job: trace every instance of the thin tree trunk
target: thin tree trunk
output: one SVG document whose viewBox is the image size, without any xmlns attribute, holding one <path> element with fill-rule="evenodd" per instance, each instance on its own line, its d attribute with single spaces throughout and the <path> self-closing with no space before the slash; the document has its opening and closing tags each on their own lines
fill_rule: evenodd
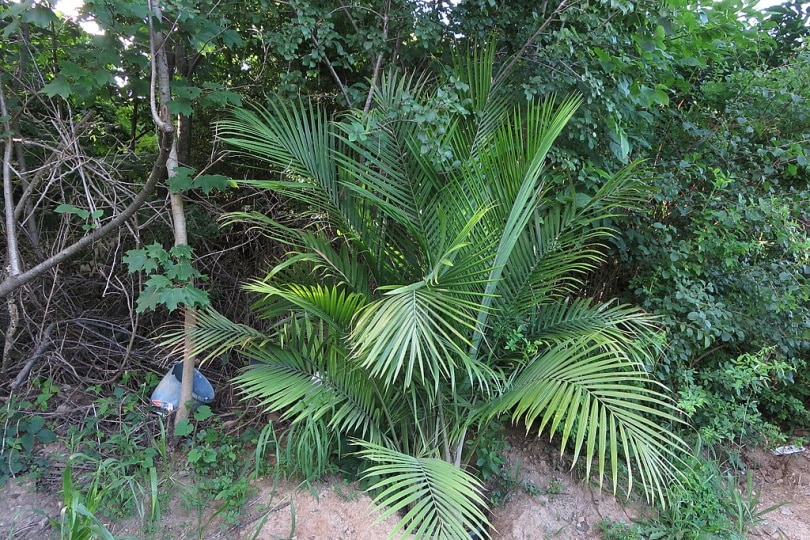
<svg viewBox="0 0 810 540">
<path fill-rule="evenodd" d="M 2 128 L 7 134 L 4 144 L 2 167 L 2 175 L 5 218 L 5 227 L 7 251 L 6 260 L 7 264 L 6 270 L 10 278 L 15 278 L 21 274 L 21 263 L 18 249 L 16 220 L 14 214 L 14 205 L 11 164 L 14 145 L 10 122 L 6 119 L 2 124 Z M 7 306 L 9 318 L 9 322 L 5 332 L 5 337 L 0 365 L 0 374 L 5 374 L 9 368 L 10 358 L 14 343 L 19 322 L 19 310 L 14 296 L 10 294 L 7 300 Z M 8 114 L 2 82 L 0 82 L 0 116 L 8 119 Z"/>
<path fill-rule="evenodd" d="M 150 16 L 150 51 L 152 55 L 152 68 L 151 107 L 155 123 L 162 132 L 171 135 L 171 146 L 167 163 L 168 182 L 176 175 L 178 164 L 178 142 L 177 131 L 167 107 L 171 94 L 170 86 L 171 74 L 166 49 L 169 44 L 167 37 L 154 30 Z M 175 418 L 175 427 L 189 417 L 188 406 L 192 399 L 194 360 L 192 355 L 190 337 L 184 340 L 183 355 L 183 377 L 181 385 L 180 402 Z M 175 246 L 187 245 L 187 231 L 183 197 L 181 193 L 171 193 L 170 200 Z M 188 337 L 196 321 L 196 310 L 186 306 L 184 316 L 184 330 Z M 161 12 L 159 0 L 149 1 L 149 7 L 157 20 L 161 20 Z M 160 109 L 154 97 L 154 90 L 158 90 Z"/>
</svg>

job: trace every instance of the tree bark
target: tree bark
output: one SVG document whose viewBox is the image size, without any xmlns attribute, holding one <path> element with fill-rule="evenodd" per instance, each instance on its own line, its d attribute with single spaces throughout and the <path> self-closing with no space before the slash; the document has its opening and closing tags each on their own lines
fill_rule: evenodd
<svg viewBox="0 0 810 540">
<path fill-rule="evenodd" d="M 170 83 L 173 69 L 169 66 L 168 51 L 170 41 L 160 32 L 155 30 L 150 16 L 149 20 L 150 32 L 150 49 L 152 56 L 152 68 L 151 107 L 154 120 L 159 130 L 172 138 L 166 167 L 169 181 L 175 176 L 178 166 L 178 131 L 168 110 L 167 105 L 171 98 Z M 183 378 L 181 384 L 180 402 L 175 417 L 175 427 L 189 417 L 189 405 L 192 400 L 194 361 L 191 345 L 190 334 L 196 320 L 196 311 L 187 305 L 184 309 L 184 329 L 186 336 L 183 349 Z M 170 194 L 171 211 L 175 246 L 188 245 L 183 195 L 179 192 Z M 149 1 L 150 11 L 159 22 L 162 16 L 159 0 Z M 157 90 L 160 108 L 155 98 L 155 90 Z"/>
</svg>

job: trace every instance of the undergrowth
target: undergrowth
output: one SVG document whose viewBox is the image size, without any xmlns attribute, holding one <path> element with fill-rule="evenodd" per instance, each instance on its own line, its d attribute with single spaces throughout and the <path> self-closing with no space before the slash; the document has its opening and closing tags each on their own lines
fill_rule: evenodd
<svg viewBox="0 0 810 540">
<path fill-rule="evenodd" d="M 168 421 L 149 407 L 146 392 L 157 382 L 153 376 L 139 383 L 126 376 L 120 385 L 108 390 L 97 385 L 86 390 L 91 402 L 82 409 L 86 414 L 72 418 L 68 428 L 56 428 L 56 402 L 61 390 L 47 380 L 35 387 L 37 394 L 28 398 L 16 397 L 7 401 L 0 413 L 3 429 L 0 471 L 0 483 L 22 474 L 40 480 L 61 469 L 62 513 L 51 521 L 62 539 L 114 538 L 103 524 L 133 518 L 139 520 L 143 538 L 160 538 L 161 519 L 173 497 L 196 516 L 195 535 L 204 539 L 215 522 L 226 528 L 237 526 L 244 517 L 243 510 L 254 491 L 252 481 L 263 475 L 289 476 L 290 461 L 303 450 L 298 447 L 284 449 L 285 436 L 278 437 L 275 426 L 227 425 L 208 405 L 197 408 L 190 420 L 177 426 L 178 451 L 173 451 L 167 430 Z M 720 466 L 717 458 L 699 449 L 684 465 L 685 480 L 669 488 L 669 505 L 657 508 L 654 516 L 631 524 L 604 520 L 597 525 L 605 540 L 717 539 L 722 540 L 743 540 L 772 508 L 762 508 L 750 477 L 735 475 L 734 452 L 726 452 L 725 469 Z M 517 465 L 510 465 L 506 455 L 510 448 L 500 423 L 494 421 L 480 428 L 467 448 L 468 465 L 484 481 L 491 506 L 504 506 L 516 492 L 551 496 L 561 493 L 564 485 L 555 478 L 542 487 L 526 480 Z M 40 450 L 42 444 L 57 442 L 58 434 L 68 457 L 46 456 Z M 351 468 L 328 462 L 320 473 L 341 470 L 351 477 Z M 315 468 L 307 479 L 314 480 L 318 475 Z"/>
<path fill-rule="evenodd" d="M 268 472 L 265 455 L 274 450 L 274 438 L 260 441 L 260 432 L 248 422 L 231 422 L 227 428 L 218 414 L 206 405 L 197 408 L 191 420 L 179 425 L 172 440 L 168 428 L 173 419 L 161 416 L 149 403 L 147 395 L 158 381 L 150 373 L 141 381 L 128 374 L 113 387 L 92 386 L 82 393 L 81 405 L 53 397 L 61 394 L 60 389 L 49 381 L 33 386 L 35 396 L 10 398 L 0 411 L 2 430 L 0 486 L 10 479 L 22 476 L 36 480 L 46 490 L 51 479 L 60 475 L 61 515 L 49 520 L 62 539 L 115 538 L 104 524 L 136 520 L 141 530 L 140 539 L 161 538 L 161 520 L 172 499 L 197 515 L 196 537 L 205 538 L 216 520 L 223 527 L 233 527 L 241 521 L 242 511 L 253 491 L 250 480 Z M 58 447 L 42 448 L 45 443 L 56 443 Z"/>
</svg>

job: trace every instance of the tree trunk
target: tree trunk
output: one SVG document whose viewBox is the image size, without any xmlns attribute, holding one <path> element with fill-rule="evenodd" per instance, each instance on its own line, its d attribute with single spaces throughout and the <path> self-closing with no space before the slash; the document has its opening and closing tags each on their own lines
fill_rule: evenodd
<svg viewBox="0 0 810 540">
<path fill-rule="evenodd" d="M 158 129 L 167 134 L 171 134 L 171 147 L 167 164 L 168 181 L 175 177 L 178 166 L 178 131 L 175 126 L 167 105 L 171 98 L 170 84 L 172 73 L 169 65 L 167 48 L 171 44 L 162 33 L 154 30 L 150 20 L 150 41 L 153 67 L 152 72 L 152 93 L 157 85 L 160 109 L 153 97 L 151 105 L 154 119 Z M 184 340 L 183 355 L 183 377 L 181 385 L 180 402 L 175 418 L 175 427 L 189 417 L 188 406 L 192 399 L 194 360 L 192 355 L 190 337 Z M 175 246 L 187 245 L 187 231 L 183 195 L 179 192 L 170 194 L 172 222 Z M 196 322 L 196 310 L 191 307 L 186 307 L 184 315 L 184 329 L 187 337 Z M 156 19 L 161 21 L 161 12 L 159 0 L 150 1 L 150 6 Z"/>
</svg>

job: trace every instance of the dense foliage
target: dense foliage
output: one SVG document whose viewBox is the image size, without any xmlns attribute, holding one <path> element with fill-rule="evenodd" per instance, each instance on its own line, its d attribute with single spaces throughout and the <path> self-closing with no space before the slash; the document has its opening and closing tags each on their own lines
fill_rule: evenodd
<svg viewBox="0 0 810 540">
<path fill-rule="evenodd" d="M 806 437 L 810 419 L 810 168 L 810 67 L 807 2 L 793 0 L 761 12 L 748 0 L 588 0 L 536 3 L 507 0 L 321 2 L 86 1 L 79 17 L 99 27 L 91 34 L 47 0 L 0 1 L 0 127 L 6 259 L 1 283 L 2 389 L 25 394 L 8 406 L 3 477 L 39 467 L 31 449 L 53 435 L 35 398 L 42 388 L 114 385 L 127 373 L 159 372 L 165 356 L 156 357 L 151 340 L 180 309 L 211 305 L 199 328 L 244 333 L 247 358 L 290 362 L 304 370 L 286 380 L 301 398 L 332 388 L 338 379 L 366 396 L 366 416 L 281 393 L 253 367 L 236 379 L 244 390 L 285 414 L 287 460 L 316 475 L 333 455 L 360 450 L 373 475 L 418 466 L 432 448 L 455 467 L 469 462 L 464 439 L 476 439 L 506 412 L 554 435 L 615 482 L 622 471 L 665 498 L 662 481 L 648 470 L 671 450 L 672 398 L 704 443 L 736 452 L 740 445 Z M 574 378 L 588 374 L 570 367 L 590 354 L 605 359 L 590 366 L 596 387 L 561 379 L 539 391 L 553 364 Z M 205 368 L 225 381 L 248 361 L 220 347 L 218 360 Z M 461 66 L 468 52 L 491 54 L 491 73 Z M 598 373 L 615 368 L 631 374 L 620 388 Z M 435 477 L 460 479 L 437 463 L 424 462 Z M 603 391 L 618 393 L 619 409 L 606 408 Z M 471 505 L 463 511 L 468 526 L 481 517 Z M 651 418 L 665 419 L 664 431 L 653 430 Z M 185 310 L 185 326 L 193 326 L 193 311 Z M 641 429 L 627 436 L 622 421 Z M 397 421 L 373 419 L 387 410 Z"/>
</svg>

